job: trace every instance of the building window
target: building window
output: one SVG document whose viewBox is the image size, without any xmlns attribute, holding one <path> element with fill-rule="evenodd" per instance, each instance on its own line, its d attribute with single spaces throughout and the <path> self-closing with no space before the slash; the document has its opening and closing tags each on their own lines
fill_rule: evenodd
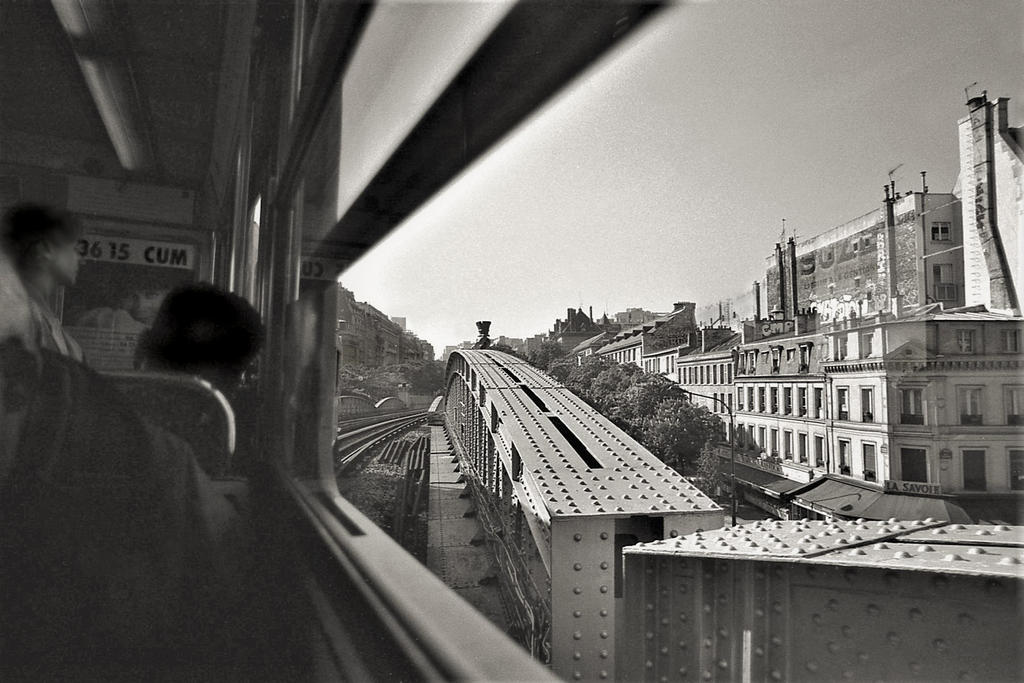
<svg viewBox="0 0 1024 683">
<path fill-rule="evenodd" d="M 786 351 L 786 358 L 787 362 L 791 362 L 793 360 L 795 351 L 793 348 L 787 348 Z"/>
<path fill-rule="evenodd" d="M 763 427 L 759 427 L 759 438 L 758 443 L 763 451 L 767 443 L 766 438 L 766 428 L 762 426 Z"/>
<path fill-rule="evenodd" d="M 737 392 L 737 406 L 738 410 L 744 410 L 744 390 L 740 387 Z"/>
<path fill-rule="evenodd" d="M 824 464 L 824 437 L 817 435 L 814 438 L 814 465 L 821 468 Z"/>
<path fill-rule="evenodd" d="M 861 388 L 861 399 L 862 421 L 865 422 L 874 422 L 873 392 L 873 388 Z"/>
<path fill-rule="evenodd" d="M 1005 387 L 1005 396 L 1004 400 L 1006 409 L 1006 421 L 1008 425 L 1024 425 L 1024 387 Z"/>
<path fill-rule="evenodd" d="M 778 393 L 778 388 L 774 387 L 770 388 L 771 407 L 771 411 L 773 414 L 778 413 L 779 404 Z"/>
<path fill-rule="evenodd" d="M 846 335 L 835 336 L 835 355 L 834 360 L 842 360 L 846 359 L 848 352 L 848 341 Z"/>
<path fill-rule="evenodd" d="M 838 442 L 839 473 L 841 474 L 850 475 L 850 441 L 841 439 Z"/>
<path fill-rule="evenodd" d="M 960 417 L 960 424 L 967 425 L 983 425 L 982 400 L 982 389 L 979 387 L 959 387 L 958 394 L 958 401 Z"/>
<path fill-rule="evenodd" d="M 719 384 L 719 367 L 717 364 L 712 366 L 712 376 L 711 383 L 715 384 Z"/>
<path fill-rule="evenodd" d="M 800 416 L 807 416 L 807 389 L 802 387 L 798 389 L 798 407 Z"/>
<path fill-rule="evenodd" d="M 1019 330 L 1001 330 L 1002 352 L 1017 353 L 1020 351 L 1020 340 Z"/>
<path fill-rule="evenodd" d="M 958 329 L 956 332 L 957 348 L 960 353 L 974 353 L 975 349 L 975 331 L 972 329 Z"/>
<path fill-rule="evenodd" d="M 978 449 L 962 450 L 964 490 L 969 490 L 982 491 L 986 490 L 985 451 Z"/>
<path fill-rule="evenodd" d="M 807 373 L 809 369 L 810 350 L 811 346 L 810 344 L 800 344 L 799 349 L 800 354 L 799 361 L 799 367 L 798 372 L 803 373 Z"/>
<path fill-rule="evenodd" d="M 792 388 L 786 387 L 783 391 L 784 413 L 787 414 L 793 414 L 792 392 Z"/>
<path fill-rule="evenodd" d="M 923 390 L 918 388 L 900 389 L 901 399 L 901 424 L 924 425 L 923 402 Z"/>
<path fill-rule="evenodd" d="M 766 401 L 765 397 L 766 393 L 766 389 L 763 387 L 759 387 L 757 391 L 758 391 L 758 410 L 763 413 L 766 412 Z"/>
<path fill-rule="evenodd" d="M 778 457 L 779 453 L 778 433 L 778 429 L 772 428 L 770 432 L 770 452 L 773 457 Z"/>
<path fill-rule="evenodd" d="M 824 419 L 823 410 L 823 388 L 814 388 L 814 412 L 812 416 L 817 419 Z"/>
<path fill-rule="evenodd" d="M 901 472 L 900 479 L 905 481 L 922 482 L 928 482 L 927 471 L 927 457 L 925 449 L 915 448 L 901 448 L 900 455 Z"/>
<path fill-rule="evenodd" d="M 807 463 L 807 434 L 799 432 L 797 440 L 797 453 L 799 462 L 803 463 Z"/>
<path fill-rule="evenodd" d="M 951 224 L 948 222 L 933 222 L 931 225 L 931 239 L 934 241 L 951 241 L 951 232 L 950 234 Z"/>
<path fill-rule="evenodd" d="M 837 419 L 842 420 L 849 420 L 849 389 L 845 387 L 839 387 L 837 390 L 836 402 L 838 415 L 837 414 Z"/>
<path fill-rule="evenodd" d="M 788 430 L 783 432 L 783 453 L 785 458 L 791 460 L 793 457 L 793 432 Z"/>
<path fill-rule="evenodd" d="M 934 292 L 934 298 L 938 301 L 950 301 L 956 299 L 956 285 L 954 281 L 953 268 L 953 264 L 933 264 L 932 269 Z"/>
<path fill-rule="evenodd" d="M 1024 449 L 1009 449 L 1009 464 L 1010 486 L 1011 490 L 1024 490 Z"/>
<path fill-rule="evenodd" d="M 859 354 L 861 358 L 869 358 L 873 353 L 873 332 L 867 332 L 861 334 L 859 339 L 860 343 Z"/>
<path fill-rule="evenodd" d="M 725 366 L 727 375 L 726 383 L 732 383 L 733 379 L 733 369 L 731 364 Z"/>
<path fill-rule="evenodd" d="M 870 481 L 877 481 L 876 462 L 875 445 L 871 443 L 865 443 L 862 445 L 863 455 L 863 475 L 865 480 Z"/>
</svg>

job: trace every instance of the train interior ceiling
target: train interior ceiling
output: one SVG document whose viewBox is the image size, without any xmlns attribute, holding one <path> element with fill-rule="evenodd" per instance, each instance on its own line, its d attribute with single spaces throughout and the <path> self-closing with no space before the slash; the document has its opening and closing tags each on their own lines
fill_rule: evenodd
<svg viewBox="0 0 1024 683">
<path fill-rule="evenodd" d="M 261 313 L 268 332 L 255 388 L 262 455 L 275 477 L 257 506 L 276 513 L 265 531 L 290 544 L 279 552 L 313 575 L 301 580 L 320 626 L 313 665 L 322 676 L 501 679 L 513 673 L 545 678 L 482 617 L 450 597 L 441 584 L 337 494 L 332 449 L 335 433 L 335 281 L 339 273 L 655 12 L 658 4 L 458 3 L 362 3 L 285 0 L 238 2 L 94 0 L 0 0 L 0 208 L 29 201 L 66 209 L 81 220 L 86 237 L 97 236 L 96 263 L 127 258 L 107 243 L 166 245 L 131 252 L 131 267 L 170 266 L 153 287 L 188 279 L 211 281 L 246 297 Z M 74 299 L 81 285 L 53 304 L 68 326 L 87 304 Z M 362 638 L 369 652 L 385 647 L 391 656 L 377 659 L 351 650 Z M 123 358 L 109 356 L 110 369 L 126 369 Z M 439 615 L 445 615 L 446 633 L 433 633 Z M 96 284 L 109 295 L 111 282 Z"/>
</svg>

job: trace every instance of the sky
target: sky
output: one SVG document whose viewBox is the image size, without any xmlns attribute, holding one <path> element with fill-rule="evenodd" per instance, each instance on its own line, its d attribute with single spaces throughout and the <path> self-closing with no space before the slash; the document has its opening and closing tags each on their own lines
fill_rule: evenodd
<svg viewBox="0 0 1024 683">
<path fill-rule="evenodd" d="M 684 299 L 703 305 L 744 292 L 761 279 L 784 220 L 788 234 L 803 240 L 879 207 L 889 170 L 903 163 L 895 175 L 898 190 L 919 190 L 924 169 L 931 192 L 950 192 L 958 171 L 957 120 L 966 114 L 964 87 L 977 82 L 971 93 L 1010 97 L 1011 124 L 1024 126 L 1024 5 L 1018 0 L 812 2 L 705 2 L 670 7 L 582 75 L 341 275 L 341 284 L 389 315 L 407 317 L 409 328 L 432 343 L 439 356 L 444 346 L 476 337 L 474 320 L 492 320 L 491 336 L 525 337 L 544 332 L 572 306 L 611 314 L 632 305 L 663 312 Z"/>
</svg>

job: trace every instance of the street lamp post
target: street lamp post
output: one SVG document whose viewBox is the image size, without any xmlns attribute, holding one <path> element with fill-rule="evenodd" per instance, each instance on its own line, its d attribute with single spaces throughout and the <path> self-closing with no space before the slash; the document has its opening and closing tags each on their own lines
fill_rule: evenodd
<svg viewBox="0 0 1024 683">
<path fill-rule="evenodd" d="M 728 413 L 730 422 L 729 440 L 730 448 L 731 478 L 731 525 L 736 526 L 737 510 L 736 479 L 735 472 L 735 430 L 734 413 L 732 407 L 720 398 L 691 391 L 687 389 L 683 392 L 689 397 L 690 395 L 702 397 L 714 401 L 723 407 Z"/>
</svg>

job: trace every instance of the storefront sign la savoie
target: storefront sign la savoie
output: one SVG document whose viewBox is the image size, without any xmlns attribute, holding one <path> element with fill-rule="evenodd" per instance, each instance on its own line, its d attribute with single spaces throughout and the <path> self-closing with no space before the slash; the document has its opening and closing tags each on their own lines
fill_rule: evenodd
<svg viewBox="0 0 1024 683">
<path fill-rule="evenodd" d="M 885 480 L 884 484 L 884 488 L 887 493 L 915 494 L 922 495 L 941 495 L 941 488 L 940 484 L 897 480 Z"/>
</svg>

